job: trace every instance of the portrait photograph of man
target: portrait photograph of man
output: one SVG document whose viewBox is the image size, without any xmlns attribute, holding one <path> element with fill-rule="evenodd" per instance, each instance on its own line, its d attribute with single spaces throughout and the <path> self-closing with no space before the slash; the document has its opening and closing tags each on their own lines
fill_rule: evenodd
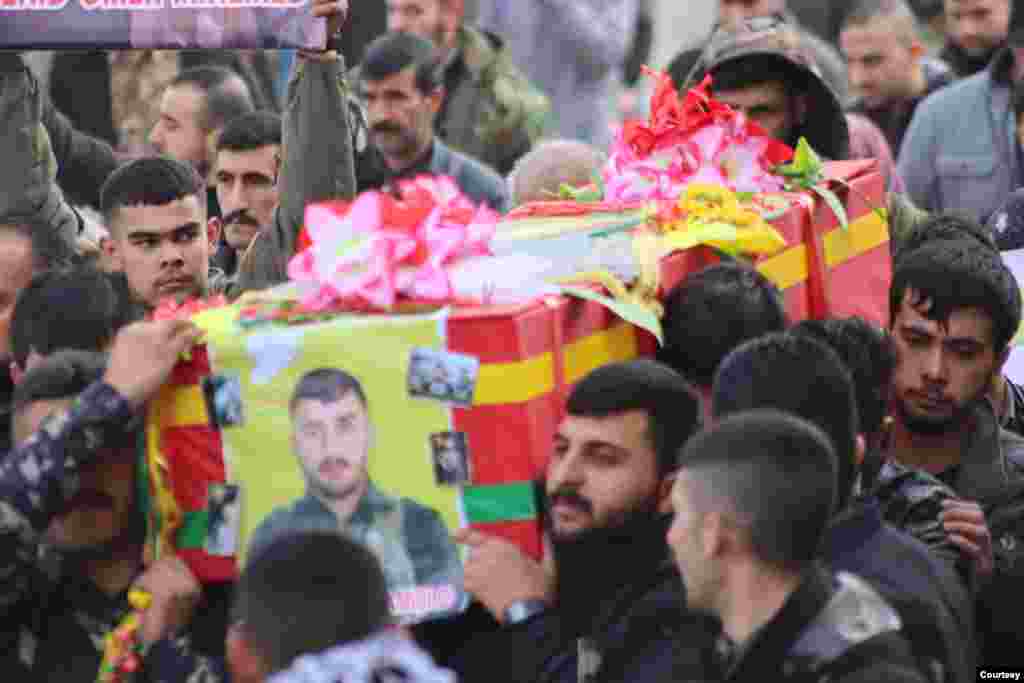
<svg viewBox="0 0 1024 683">
<path fill-rule="evenodd" d="M 289 402 L 292 451 L 305 483 L 305 494 L 295 501 L 277 507 L 258 525 L 250 538 L 247 556 L 254 557 L 270 542 L 281 535 L 300 530 L 327 530 L 343 532 L 372 549 L 382 563 L 390 590 L 401 590 L 420 586 L 461 585 L 462 569 L 458 551 L 440 514 L 435 510 L 408 498 L 391 495 L 374 484 L 369 474 L 369 460 L 375 437 L 375 428 L 364 388 L 358 379 L 344 370 L 333 368 L 319 368 L 304 374 L 296 384 Z M 418 457 L 414 454 L 395 453 L 383 457 Z"/>
</svg>

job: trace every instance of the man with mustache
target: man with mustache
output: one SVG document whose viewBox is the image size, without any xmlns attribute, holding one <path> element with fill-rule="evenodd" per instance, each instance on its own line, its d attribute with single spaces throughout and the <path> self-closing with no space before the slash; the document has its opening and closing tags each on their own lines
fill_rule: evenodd
<svg viewBox="0 0 1024 683">
<path fill-rule="evenodd" d="M 460 585 L 462 570 L 456 547 L 449 537 L 446 526 L 438 513 L 409 499 L 394 497 L 376 487 L 369 477 L 368 460 L 374 437 L 366 395 L 359 381 L 347 372 L 332 367 L 310 371 L 299 380 L 289 405 L 292 422 L 292 446 L 307 485 L 306 495 L 289 505 L 276 508 L 253 533 L 248 552 L 248 557 L 255 557 L 276 538 L 298 531 L 315 530 L 345 532 L 374 551 L 384 568 L 389 590 L 408 589 L 425 585 Z"/>
<path fill-rule="evenodd" d="M 648 359 L 605 365 L 580 380 L 567 400 L 566 413 L 557 430 L 546 474 L 546 527 L 551 547 L 542 567 L 512 544 L 476 531 L 463 531 L 459 540 L 470 547 L 465 569 L 466 588 L 501 624 L 500 629 L 469 641 L 453 664 L 463 680 L 559 682 L 669 680 L 702 680 L 713 635 L 710 624 L 684 611 L 683 587 L 664 540 L 670 521 L 669 497 L 679 449 L 700 428 L 700 403 L 685 381 L 671 369 Z M 675 653 L 677 641 L 687 645 Z"/>
<path fill-rule="evenodd" d="M 106 636 L 133 610 L 127 596 L 132 588 L 148 591 L 152 603 L 141 613 L 138 682 L 171 680 L 210 683 L 225 680 L 223 649 L 227 603 L 202 590 L 185 564 L 172 554 L 152 563 L 144 557 L 145 523 L 135 485 L 139 420 L 148 399 L 162 387 L 178 359 L 198 339 L 199 331 L 188 321 L 167 321 L 126 326 L 117 336 L 105 369 L 102 355 L 65 351 L 46 359 L 28 373 L 16 390 L 13 426 L 17 446 L 0 460 L 0 614 L 4 624 L 0 638 L 0 667 L 14 680 L 92 682 L 97 679 Z M 203 600 L 202 616 L 192 617 Z"/>
<path fill-rule="evenodd" d="M 431 41 L 408 33 L 389 33 L 374 41 L 368 48 L 359 72 L 360 95 L 366 106 L 370 141 L 379 158 L 374 186 L 385 187 L 401 179 L 410 179 L 420 175 L 450 176 L 465 195 L 478 204 L 485 203 L 500 212 L 507 207 L 508 195 L 502 178 L 482 164 L 448 147 L 435 133 L 434 125 L 444 100 L 444 86 L 437 54 Z"/>
<path fill-rule="evenodd" d="M 898 359 L 891 388 L 893 413 L 885 449 L 887 456 L 903 464 L 929 472 L 951 487 L 964 502 L 951 503 L 944 515 L 944 524 L 953 541 L 976 559 L 982 579 L 978 600 L 978 630 L 982 663 L 1017 660 L 1023 640 L 1016 625 L 1024 605 L 1019 597 L 1024 551 L 1024 439 L 1002 428 L 987 397 L 994 375 L 1000 372 L 1021 321 L 1021 300 L 1019 285 L 996 251 L 980 244 L 963 240 L 930 242 L 897 258 L 890 290 L 890 331 Z"/>
<path fill-rule="evenodd" d="M 228 123 L 217 138 L 213 176 L 218 202 L 223 213 L 219 224 L 228 251 L 227 258 L 223 259 L 227 276 L 232 280 L 239 261 L 262 227 L 270 225 L 280 196 L 277 180 L 280 164 L 281 132 L 281 118 L 272 112 L 259 111 L 237 117 Z"/>
</svg>

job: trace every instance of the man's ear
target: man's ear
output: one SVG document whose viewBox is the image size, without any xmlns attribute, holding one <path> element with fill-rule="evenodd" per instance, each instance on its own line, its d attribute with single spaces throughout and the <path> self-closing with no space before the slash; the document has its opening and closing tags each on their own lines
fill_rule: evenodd
<svg viewBox="0 0 1024 683">
<path fill-rule="evenodd" d="M 216 249 L 222 230 L 222 222 L 220 218 L 215 217 L 208 219 L 208 236 L 209 244 Z"/>
<path fill-rule="evenodd" d="M 265 679 L 264 667 L 260 658 L 253 650 L 240 624 L 234 624 L 229 627 L 227 635 L 225 654 L 233 679 L 242 683 L 250 681 L 261 681 Z"/>
<path fill-rule="evenodd" d="M 432 93 L 427 96 L 428 104 L 432 115 L 436 117 L 439 113 L 443 104 L 445 95 L 445 87 L 439 86 Z"/>
<path fill-rule="evenodd" d="M 103 237 L 100 241 L 100 247 L 103 253 L 106 257 L 107 262 L 113 270 L 119 272 L 124 270 L 123 255 L 118 242 L 112 237 Z"/>
<path fill-rule="evenodd" d="M 865 438 L 863 434 L 857 434 L 855 442 L 855 452 L 854 457 L 855 463 L 858 468 L 863 464 L 867 450 Z"/>
<path fill-rule="evenodd" d="M 20 384 L 24 377 L 25 372 L 15 361 L 11 361 L 9 365 L 9 371 L 14 385 Z"/>
</svg>

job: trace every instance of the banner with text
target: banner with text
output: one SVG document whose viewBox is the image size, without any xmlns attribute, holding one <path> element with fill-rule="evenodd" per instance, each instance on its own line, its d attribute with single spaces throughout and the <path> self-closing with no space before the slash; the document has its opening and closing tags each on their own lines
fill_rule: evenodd
<svg viewBox="0 0 1024 683">
<path fill-rule="evenodd" d="M 326 44 L 326 21 L 313 16 L 310 0 L 0 0 L 0 49 L 36 50 L 93 48 L 114 49 L 288 49 L 292 48 L 323 49 Z"/>
</svg>

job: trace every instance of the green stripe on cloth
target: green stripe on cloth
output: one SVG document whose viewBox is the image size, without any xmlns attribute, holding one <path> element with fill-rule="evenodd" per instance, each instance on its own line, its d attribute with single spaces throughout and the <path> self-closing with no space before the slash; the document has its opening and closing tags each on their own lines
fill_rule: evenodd
<svg viewBox="0 0 1024 683">
<path fill-rule="evenodd" d="M 480 486 L 465 486 L 462 493 L 463 504 L 468 523 L 481 524 L 507 521 L 535 519 L 537 514 L 532 482 L 517 482 L 507 484 Z"/>
<path fill-rule="evenodd" d="M 200 550 L 204 548 L 208 537 L 209 529 L 209 513 L 205 510 L 186 512 L 183 517 L 182 527 L 178 530 L 177 539 L 178 549 L 196 549 Z"/>
</svg>

